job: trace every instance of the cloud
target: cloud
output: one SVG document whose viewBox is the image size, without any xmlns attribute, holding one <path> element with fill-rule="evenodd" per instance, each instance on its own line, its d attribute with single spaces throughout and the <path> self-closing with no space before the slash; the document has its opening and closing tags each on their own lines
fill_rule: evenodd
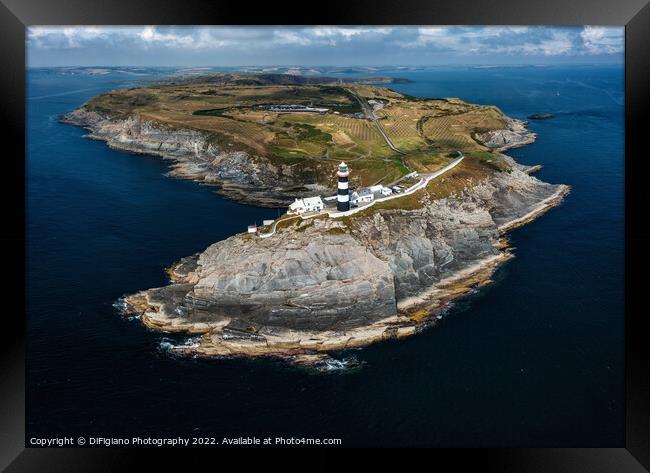
<svg viewBox="0 0 650 473">
<path fill-rule="evenodd" d="M 489 57 L 497 55 L 538 57 L 608 55 L 620 54 L 624 47 L 622 28 L 614 28 L 587 26 L 562 28 L 531 26 L 458 26 L 384 27 L 362 26 L 268 27 L 223 27 L 149 26 L 134 27 L 74 26 L 52 27 L 35 26 L 28 29 L 28 43 L 30 51 L 49 50 L 76 50 L 111 51 L 114 56 L 126 51 L 156 52 L 162 56 L 169 50 L 194 54 L 208 54 L 214 50 L 235 56 L 250 57 L 257 55 L 282 54 L 289 58 L 312 54 L 316 63 L 320 53 L 358 55 L 362 64 L 366 55 L 411 54 L 420 57 Z"/>
<path fill-rule="evenodd" d="M 586 52 L 594 54 L 609 54 L 622 52 L 624 48 L 624 38 L 621 30 L 612 28 L 589 26 L 585 26 L 583 30 L 580 34 Z"/>
<path fill-rule="evenodd" d="M 404 49 L 419 49 L 464 55 L 500 54 L 534 56 L 556 56 L 602 54 L 614 54 L 624 51 L 621 28 L 587 27 L 581 30 L 577 28 L 561 28 L 514 26 L 476 27 L 438 27 L 419 27 L 415 36 L 407 40 L 399 40 L 395 43 Z"/>
<path fill-rule="evenodd" d="M 301 34 L 297 31 L 291 30 L 275 30 L 273 36 L 273 42 L 277 44 L 284 45 L 290 45 L 309 46 L 313 44 L 313 40 L 306 36 Z"/>
<path fill-rule="evenodd" d="M 165 46 L 178 47 L 195 47 L 195 40 L 193 35 L 182 35 L 171 33 L 160 33 L 154 26 L 148 26 L 138 33 L 139 38 L 146 43 L 159 43 Z"/>
<path fill-rule="evenodd" d="M 532 55 L 549 56 L 556 56 L 567 55 L 574 52 L 574 44 L 568 32 L 560 31 L 553 31 L 546 37 L 542 37 L 532 41 L 527 41 L 520 44 L 504 45 L 495 48 L 495 52 L 512 55 L 515 54 Z"/>
<path fill-rule="evenodd" d="M 393 29 L 388 27 L 326 27 L 322 26 L 309 29 L 305 29 L 305 32 L 319 38 L 328 38 L 332 39 L 341 38 L 348 41 L 355 37 L 360 37 L 372 35 L 386 35 L 393 31 Z"/>
<path fill-rule="evenodd" d="M 274 30 L 273 41 L 275 44 L 286 45 L 309 46 L 336 46 L 340 41 L 347 42 L 354 40 L 364 40 L 390 34 L 393 29 L 385 27 L 343 27 L 317 26 L 319 27 L 297 28 L 283 28 Z"/>
<path fill-rule="evenodd" d="M 106 38 L 109 32 L 105 28 L 97 27 L 30 27 L 28 31 L 28 40 L 32 40 L 37 47 L 46 48 L 53 46 L 73 48 L 78 48 L 90 40 Z"/>
</svg>

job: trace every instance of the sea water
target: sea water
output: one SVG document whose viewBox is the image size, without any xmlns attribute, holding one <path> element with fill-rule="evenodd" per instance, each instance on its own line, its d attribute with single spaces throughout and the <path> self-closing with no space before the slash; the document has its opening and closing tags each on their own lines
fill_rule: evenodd
<svg viewBox="0 0 650 473">
<path fill-rule="evenodd" d="M 508 152 L 523 164 L 543 164 L 537 176 L 546 182 L 570 184 L 572 191 L 562 205 L 509 235 L 516 257 L 498 270 L 493 284 L 454 304 L 437 326 L 408 339 L 390 341 L 340 355 L 340 360 L 353 355 L 363 367 L 353 370 L 330 370 L 318 375 L 270 360 L 208 359 L 175 356 L 169 348 L 186 344 L 188 338 L 155 332 L 120 316 L 114 305 L 123 294 L 167 284 L 164 267 L 244 229 L 250 223 L 277 216 L 277 211 L 238 204 L 215 195 L 213 188 L 165 176 L 169 164 L 159 158 L 113 151 L 103 143 L 84 138 L 85 129 L 59 123 L 57 118 L 102 91 L 136 85 L 174 72 L 168 69 L 114 69 L 96 76 L 74 69 L 30 69 L 27 78 L 27 389 L 28 435 L 167 436 L 260 436 L 337 437 L 346 445 L 527 446 L 622 446 L 624 429 L 623 318 L 623 211 L 624 173 L 623 66 L 540 67 L 437 67 L 415 70 L 384 69 L 380 74 L 410 78 L 412 83 L 390 85 L 401 92 L 424 97 L 458 97 L 470 102 L 495 105 L 516 119 L 535 113 L 554 113 L 556 118 L 529 122 L 539 139 L 532 145 Z"/>
</svg>

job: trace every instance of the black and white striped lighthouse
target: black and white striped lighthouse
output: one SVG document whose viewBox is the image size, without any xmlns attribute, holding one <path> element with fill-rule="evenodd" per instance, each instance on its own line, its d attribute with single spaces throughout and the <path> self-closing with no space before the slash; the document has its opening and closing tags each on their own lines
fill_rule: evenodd
<svg viewBox="0 0 650 473">
<path fill-rule="evenodd" d="M 347 211 L 350 209 L 349 192 L 348 179 L 349 173 L 348 166 L 343 162 L 341 162 L 336 173 L 338 180 L 337 211 Z"/>
</svg>

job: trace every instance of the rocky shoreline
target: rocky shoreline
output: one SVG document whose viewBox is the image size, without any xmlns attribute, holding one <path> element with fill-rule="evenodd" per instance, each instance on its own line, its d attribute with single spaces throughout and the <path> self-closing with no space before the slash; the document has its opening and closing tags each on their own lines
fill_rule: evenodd
<svg viewBox="0 0 650 473">
<path fill-rule="evenodd" d="M 295 221 L 266 240 L 249 234 L 236 234 L 178 262 L 168 269 L 170 284 L 124 297 L 124 314 L 135 317 L 152 330 L 200 335 L 199 342 L 174 348 L 176 353 L 200 356 L 282 357 L 304 364 L 324 363 L 331 352 L 360 347 L 380 341 L 410 336 L 435 323 L 452 300 L 488 283 L 499 265 L 513 256 L 508 247 L 506 233 L 558 205 L 569 191 L 569 186 L 547 184 L 531 176 L 540 166 L 523 166 L 503 154 L 499 161 L 504 170 L 444 199 L 423 198 L 421 209 L 383 209 L 349 219 L 319 218 Z M 201 131 L 169 128 L 133 117 L 121 120 L 110 119 L 81 108 L 65 116 L 62 120 L 91 130 L 89 137 L 104 141 L 111 147 L 132 152 L 157 155 L 174 161 L 170 175 L 220 187 L 218 192 L 234 199 L 265 206 L 287 205 L 281 193 L 296 182 L 282 181 L 288 170 L 279 170 L 242 151 L 226 151 L 210 142 Z M 523 121 L 507 118 L 507 128 L 476 136 L 487 146 L 502 151 L 532 143 L 536 138 Z M 314 187 L 307 192 L 322 192 Z"/>
<path fill-rule="evenodd" d="M 510 149 L 521 147 L 533 143 L 536 139 L 536 134 L 528 130 L 526 121 L 505 117 L 506 121 L 506 128 L 499 130 L 491 131 L 478 135 L 478 139 L 487 146 L 495 149 L 500 152 L 506 151 Z"/>
<path fill-rule="evenodd" d="M 217 193 L 233 200 L 262 207 L 285 207 L 297 196 L 318 194 L 329 190 L 325 187 L 315 184 L 306 184 L 303 191 L 296 189 L 291 166 L 276 166 L 246 151 L 239 150 L 231 151 L 211 142 L 207 134 L 197 130 L 173 128 L 156 122 L 144 120 L 136 116 L 120 119 L 110 118 L 81 107 L 61 117 L 59 121 L 82 127 L 91 132 L 85 137 L 103 141 L 111 148 L 134 153 L 158 156 L 172 162 L 168 176 L 191 180 L 201 184 L 215 186 Z"/>
<path fill-rule="evenodd" d="M 435 323 L 451 301 L 488 283 L 499 265 L 513 256 L 507 244 L 506 232 L 535 218 L 559 203 L 569 190 L 568 186 L 544 184 L 516 167 L 468 190 L 461 196 L 428 202 L 426 207 L 416 210 L 384 210 L 343 223 L 334 219 L 315 219 L 281 230 L 273 237 L 264 240 L 243 233 L 214 244 L 202 253 L 184 259 L 169 269 L 171 284 L 127 296 L 128 315 L 138 316 L 145 325 L 155 330 L 202 335 L 199 342 L 191 347 L 180 347 L 175 352 L 203 356 L 267 356 L 288 358 L 302 363 L 321 362 L 331 352 L 365 346 L 379 341 L 410 336 Z"/>
</svg>

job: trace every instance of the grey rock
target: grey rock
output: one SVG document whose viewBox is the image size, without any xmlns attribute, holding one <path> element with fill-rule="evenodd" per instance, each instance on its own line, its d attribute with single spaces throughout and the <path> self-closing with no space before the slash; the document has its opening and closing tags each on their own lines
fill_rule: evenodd
<svg viewBox="0 0 650 473">
<path fill-rule="evenodd" d="M 316 195 L 327 189 L 315 184 L 307 184 L 304 191 L 293 191 L 289 194 L 286 189 L 295 189 L 295 180 L 292 176 L 293 170 L 290 166 L 277 167 L 265 160 L 244 151 L 235 151 L 224 149 L 211 141 L 209 135 L 200 131 L 170 127 L 156 122 L 144 120 L 135 115 L 122 119 L 106 117 L 82 107 L 63 116 L 60 121 L 83 127 L 91 131 L 88 137 L 106 142 L 109 147 L 135 153 L 154 155 L 173 161 L 169 175 L 175 177 L 193 180 L 205 184 L 217 186 L 220 194 L 238 201 L 253 203 L 259 206 L 280 207 L 288 205 L 297 196 Z"/>
<path fill-rule="evenodd" d="M 499 172 L 456 197 L 423 202 L 423 207 L 415 210 L 378 210 L 370 214 L 354 216 L 347 225 L 333 218 L 312 220 L 313 224 L 291 224 L 271 237 L 262 239 L 250 234 L 240 234 L 214 244 L 198 255 L 179 264 L 177 290 L 172 289 L 175 285 L 146 291 L 150 300 L 165 306 L 161 309 L 192 321 L 212 321 L 227 320 L 262 333 L 276 328 L 313 331 L 344 330 L 367 325 L 395 314 L 400 301 L 421 295 L 443 279 L 499 253 L 500 226 L 526 215 L 565 187 L 543 183 L 516 166 L 506 172 Z"/>
</svg>

